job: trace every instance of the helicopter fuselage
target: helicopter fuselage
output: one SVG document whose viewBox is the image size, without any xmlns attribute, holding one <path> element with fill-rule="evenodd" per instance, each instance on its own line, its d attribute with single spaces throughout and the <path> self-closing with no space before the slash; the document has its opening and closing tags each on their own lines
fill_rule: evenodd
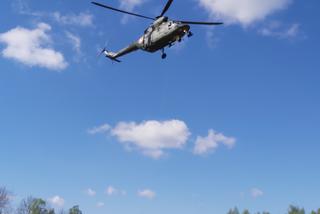
<svg viewBox="0 0 320 214">
<path fill-rule="evenodd" d="M 174 0 L 168 0 L 162 11 L 160 15 L 155 18 L 112 7 L 107 5 L 96 2 L 91 3 L 103 8 L 126 14 L 150 20 L 154 21 L 145 31 L 143 35 L 136 41 L 124 48 L 115 53 L 107 50 L 106 48 L 102 48 L 101 54 L 103 54 L 108 58 L 114 61 L 120 62 L 118 58 L 134 51 L 141 50 L 149 52 L 155 52 L 161 49 L 162 53 L 161 58 L 166 59 L 166 54 L 164 51 L 165 47 L 170 47 L 176 43 L 177 41 L 180 42 L 184 36 L 190 37 L 193 35 L 190 31 L 190 25 L 220 25 L 224 23 L 220 22 L 205 22 L 193 21 L 171 20 L 168 17 L 164 16 L 170 7 Z"/>
<path fill-rule="evenodd" d="M 188 34 L 190 30 L 190 26 L 189 25 L 169 20 L 168 19 L 167 17 L 162 17 L 158 19 L 155 22 L 145 30 L 144 34 L 137 42 L 139 48 L 145 51 L 150 52 L 155 52 L 173 44 L 178 41 L 180 42 L 183 37 Z"/>
</svg>

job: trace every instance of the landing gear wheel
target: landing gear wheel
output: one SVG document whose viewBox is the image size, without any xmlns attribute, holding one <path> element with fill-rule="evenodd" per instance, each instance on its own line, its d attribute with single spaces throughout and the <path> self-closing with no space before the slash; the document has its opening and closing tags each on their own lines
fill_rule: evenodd
<svg viewBox="0 0 320 214">
<path fill-rule="evenodd" d="M 161 51 L 162 53 L 161 58 L 164 59 L 168 56 L 167 55 L 164 51 L 164 47 Z"/>
<path fill-rule="evenodd" d="M 190 31 L 189 31 L 187 36 L 189 37 L 189 38 L 193 36 L 193 33 Z"/>
</svg>

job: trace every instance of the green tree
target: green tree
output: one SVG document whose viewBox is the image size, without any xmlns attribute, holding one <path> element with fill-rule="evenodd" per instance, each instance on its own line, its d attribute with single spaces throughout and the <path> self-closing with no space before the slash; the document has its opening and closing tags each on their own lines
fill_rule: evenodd
<svg viewBox="0 0 320 214">
<path fill-rule="evenodd" d="M 20 205 L 17 210 L 17 214 L 53 214 L 55 213 L 54 209 L 48 208 L 46 201 L 40 198 L 35 198 L 29 197 L 26 199 L 22 200 L 22 203 L 21 201 Z"/>
<path fill-rule="evenodd" d="M 248 211 L 247 209 L 243 211 L 243 214 L 250 214 L 249 209 Z"/>
<path fill-rule="evenodd" d="M 73 207 L 69 209 L 69 214 L 82 214 L 82 211 L 80 210 L 78 205 L 74 206 Z"/>
<path fill-rule="evenodd" d="M 289 207 L 288 214 L 305 214 L 305 210 L 302 208 L 296 207 L 298 206 L 292 206 L 292 205 Z"/>
<path fill-rule="evenodd" d="M 230 209 L 228 213 L 226 214 L 240 214 L 240 213 L 237 207 L 233 208 L 235 209 Z"/>
<path fill-rule="evenodd" d="M 31 207 L 31 214 L 47 214 L 52 213 L 52 210 L 47 209 L 46 205 L 46 201 L 42 200 L 44 199 L 38 198 L 40 199 L 36 199 L 32 202 Z"/>
<path fill-rule="evenodd" d="M 31 204 L 31 205 L 30 209 L 32 214 L 40 214 L 44 213 L 45 208 L 46 204 L 46 202 L 42 199 L 35 199 Z"/>
<path fill-rule="evenodd" d="M 316 211 L 312 211 L 311 214 L 320 214 L 320 208 Z"/>
</svg>

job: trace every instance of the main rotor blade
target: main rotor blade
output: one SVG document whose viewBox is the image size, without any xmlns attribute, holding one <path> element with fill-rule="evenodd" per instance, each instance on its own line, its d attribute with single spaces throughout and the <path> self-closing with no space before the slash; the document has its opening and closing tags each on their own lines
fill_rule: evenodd
<svg viewBox="0 0 320 214">
<path fill-rule="evenodd" d="M 204 22 L 188 21 L 184 21 L 178 20 L 175 22 L 179 22 L 183 24 L 187 24 L 202 25 L 221 25 L 224 23 L 220 22 Z"/>
<path fill-rule="evenodd" d="M 168 1 L 163 10 L 160 16 L 158 17 L 161 17 L 167 12 L 171 5 L 173 1 L 174 0 L 168 0 Z"/>
<path fill-rule="evenodd" d="M 155 20 L 155 19 L 150 17 L 134 13 L 122 10 L 108 6 L 97 2 L 91 2 L 92 4 L 108 9 L 119 12 L 135 16 L 142 18 L 153 20 Z"/>
</svg>

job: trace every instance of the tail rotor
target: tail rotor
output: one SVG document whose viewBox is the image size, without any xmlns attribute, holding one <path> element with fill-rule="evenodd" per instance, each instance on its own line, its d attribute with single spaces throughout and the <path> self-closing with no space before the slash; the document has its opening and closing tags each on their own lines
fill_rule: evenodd
<svg viewBox="0 0 320 214">
<path fill-rule="evenodd" d="M 107 49 L 107 48 L 109 41 L 106 41 L 103 48 L 99 51 L 98 56 L 98 57 L 102 57 L 100 56 L 103 55 L 107 58 L 109 58 L 112 62 L 116 61 L 117 62 L 122 62 L 119 60 L 115 57 L 114 58 L 115 53 L 112 52 Z"/>
<path fill-rule="evenodd" d="M 112 61 L 120 62 L 122 61 L 118 60 L 115 56 L 114 58 L 115 53 L 114 53 L 110 51 L 109 51 L 104 47 L 100 52 L 98 55 L 99 58 L 102 54 L 103 55 L 108 58 Z"/>
<path fill-rule="evenodd" d="M 105 53 L 106 52 L 107 52 L 106 48 L 104 46 L 103 50 L 102 48 L 98 55 L 98 57 L 102 57 L 100 56 Z"/>
</svg>

